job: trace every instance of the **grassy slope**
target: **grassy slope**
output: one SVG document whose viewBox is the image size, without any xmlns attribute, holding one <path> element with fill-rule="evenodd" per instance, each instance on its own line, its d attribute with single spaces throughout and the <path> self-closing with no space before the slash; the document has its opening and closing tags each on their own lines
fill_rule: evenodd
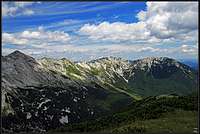
<svg viewBox="0 0 200 134">
<path fill-rule="evenodd" d="M 129 78 L 129 82 L 127 84 L 123 77 L 117 75 L 115 71 L 114 71 L 109 67 L 113 67 L 116 68 L 116 65 L 109 62 L 103 63 L 106 64 L 106 70 L 103 66 L 97 67 L 90 66 L 90 70 L 86 67 L 82 66 L 79 65 L 66 60 L 62 60 L 62 62 L 51 61 L 47 61 L 50 67 L 55 66 L 56 71 L 60 71 L 65 75 L 73 80 L 85 83 L 89 83 L 92 81 L 97 83 L 106 89 L 120 93 L 124 93 L 124 94 L 128 95 L 137 100 L 140 99 L 145 96 L 158 95 L 164 94 L 175 93 L 181 95 L 183 95 L 191 93 L 191 90 L 196 90 L 197 88 L 195 81 L 197 80 L 196 78 L 195 71 L 194 71 L 187 73 L 183 71 L 178 70 L 171 73 L 161 70 L 161 74 L 154 74 L 157 76 L 167 76 L 163 78 L 154 78 L 150 72 L 149 73 L 145 71 L 139 70 L 135 70 L 135 75 L 131 78 Z M 171 69 L 172 71 L 177 69 Z"/>
<path fill-rule="evenodd" d="M 197 111 L 191 111 L 175 110 L 177 111 L 167 113 L 162 116 L 162 117 L 157 119 L 153 119 L 141 121 L 137 121 L 130 123 L 124 125 L 118 128 L 114 128 L 111 132 L 116 133 L 124 133 L 137 132 L 141 132 L 146 133 L 144 132 L 151 133 L 184 133 L 191 134 L 193 131 L 193 129 L 198 127 L 198 120 L 197 115 L 198 115 Z"/>
<path fill-rule="evenodd" d="M 114 132 L 114 133 L 119 132 L 162 132 L 160 131 L 167 132 L 171 131 L 176 132 L 189 132 L 193 131 L 193 127 L 196 127 L 197 123 L 197 95 L 191 95 L 187 96 L 173 97 L 172 96 L 166 97 L 149 97 L 145 99 L 136 102 L 131 105 L 126 109 L 124 109 L 117 113 L 90 121 L 84 122 L 77 124 L 72 124 L 55 130 L 53 131 L 57 131 L 68 132 L 66 131 L 77 132 Z M 177 124 L 177 126 L 174 125 Z"/>
<path fill-rule="evenodd" d="M 142 96 L 151 96 L 163 94 L 175 93 L 181 95 L 189 94 L 193 91 L 197 90 L 197 84 L 193 82 L 197 81 L 195 80 L 197 79 L 195 75 L 193 74 L 188 75 L 188 77 L 186 77 L 183 73 L 177 72 L 170 76 L 166 78 L 158 79 L 154 78 L 150 75 L 149 75 L 142 71 L 139 71 L 135 73 L 137 79 L 131 79 L 129 82 L 129 88 L 133 88 L 136 94 L 138 94 Z M 190 76 L 191 75 L 193 76 Z"/>
</svg>

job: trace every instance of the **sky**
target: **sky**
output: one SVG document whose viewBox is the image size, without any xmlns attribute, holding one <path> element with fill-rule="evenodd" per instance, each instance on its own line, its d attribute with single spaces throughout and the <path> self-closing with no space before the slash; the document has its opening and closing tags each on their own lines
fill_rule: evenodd
<svg viewBox="0 0 200 134">
<path fill-rule="evenodd" d="M 103 57 L 113 56 L 131 60 L 147 57 L 158 57 L 163 56 L 178 59 L 198 59 L 198 2 L 41 2 L 2 2 L 2 55 L 6 55 L 16 50 L 23 52 L 36 58 L 49 57 L 57 59 L 64 57 L 75 61 L 86 60 L 86 61 Z"/>
</svg>

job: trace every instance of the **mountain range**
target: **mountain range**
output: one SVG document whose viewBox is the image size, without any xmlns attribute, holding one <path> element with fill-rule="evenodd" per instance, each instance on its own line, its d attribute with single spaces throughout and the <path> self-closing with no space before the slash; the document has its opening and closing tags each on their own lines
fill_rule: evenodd
<svg viewBox="0 0 200 134">
<path fill-rule="evenodd" d="M 143 99 L 150 96 L 177 95 L 187 95 L 196 91 L 198 87 L 198 74 L 196 70 L 174 59 L 163 57 L 151 57 L 135 60 L 125 60 L 121 58 L 113 57 L 106 57 L 86 62 L 74 62 L 65 58 L 59 59 L 53 59 L 45 57 L 40 59 L 36 59 L 19 51 L 16 51 L 8 55 L 1 57 L 2 61 L 2 119 L 3 131 L 8 132 L 35 131 L 43 132 L 70 124 L 77 123 L 98 118 L 115 112 Z"/>
</svg>

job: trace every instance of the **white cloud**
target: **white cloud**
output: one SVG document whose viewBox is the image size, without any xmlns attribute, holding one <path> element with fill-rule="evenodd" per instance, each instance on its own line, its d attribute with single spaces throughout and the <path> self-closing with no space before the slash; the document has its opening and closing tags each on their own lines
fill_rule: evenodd
<svg viewBox="0 0 200 134">
<path fill-rule="evenodd" d="M 60 28 L 69 29 L 73 27 L 74 26 L 87 22 L 89 20 L 82 20 L 70 19 L 66 19 L 64 20 L 59 22 L 55 22 L 48 24 L 44 25 L 40 25 L 45 29 L 46 29 L 55 28 L 53 29 Z"/>
<path fill-rule="evenodd" d="M 24 7 L 30 5 L 31 5 L 35 2 L 14 2 L 14 5 L 18 7 Z"/>
<path fill-rule="evenodd" d="M 147 2 L 147 11 L 140 11 L 136 16 L 140 21 L 136 23 L 129 23 L 129 24 L 122 22 L 117 22 L 111 23 L 107 22 L 103 22 L 97 25 L 86 24 L 81 27 L 79 31 L 80 34 L 89 36 L 90 39 L 97 40 L 101 40 L 122 41 L 128 41 L 132 40 L 136 41 L 139 40 L 153 43 L 154 41 L 159 42 L 169 40 L 196 40 L 197 38 L 196 33 L 197 35 L 198 21 L 198 2 Z"/>
<path fill-rule="evenodd" d="M 146 29 L 146 24 L 142 22 L 128 24 L 121 22 L 110 23 L 108 22 L 103 22 L 102 24 L 96 25 L 85 24 L 79 31 L 80 34 L 89 36 L 89 38 L 96 40 L 107 40 L 118 41 L 135 40 L 144 40 L 148 39 L 149 35 L 149 33 Z"/>
<path fill-rule="evenodd" d="M 37 3 L 41 3 L 39 2 L 2 2 L 2 16 L 4 17 L 8 16 L 12 16 L 13 18 L 13 16 L 24 15 L 31 15 L 35 13 L 32 9 L 29 8 L 29 6 L 32 6 L 30 5 Z"/>
<path fill-rule="evenodd" d="M 147 8 L 145 21 L 147 25 L 147 28 L 150 32 L 152 36 L 163 39 L 176 37 L 182 35 L 184 36 L 185 34 L 197 29 L 198 23 L 198 3 L 196 2 L 147 2 Z"/>
<path fill-rule="evenodd" d="M 33 15 L 34 13 L 34 11 L 29 9 L 27 9 L 23 11 L 23 14 L 26 15 Z"/>
<path fill-rule="evenodd" d="M 5 44 L 22 45 L 31 45 L 35 46 L 40 45 L 43 43 L 51 43 L 53 44 L 55 42 L 60 43 L 64 43 L 70 40 L 70 38 L 68 34 L 63 31 L 46 31 L 42 29 L 44 28 L 39 27 L 37 30 L 33 31 L 26 30 L 22 32 L 18 33 L 3 33 L 2 36 L 2 41 L 5 46 Z"/>
<path fill-rule="evenodd" d="M 141 21 L 144 21 L 146 18 L 146 12 L 142 10 L 142 11 L 139 12 L 136 17 Z"/>
<path fill-rule="evenodd" d="M 198 52 L 198 48 L 197 50 L 196 46 L 183 45 L 180 47 L 182 52 L 190 54 L 194 55 L 192 54 L 197 54 Z"/>
<path fill-rule="evenodd" d="M 63 21 L 58 23 L 57 25 L 60 26 L 65 25 L 69 25 L 73 24 L 80 23 L 80 20 L 66 19 Z"/>
<path fill-rule="evenodd" d="M 8 44 L 20 45 L 24 45 L 28 43 L 28 40 L 24 38 L 19 38 L 18 40 L 15 36 L 15 35 L 7 33 L 3 33 L 2 36 L 2 43 L 3 45 Z"/>
<path fill-rule="evenodd" d="M 116 53 L 125 53 L 134 52 L 136 53 L 143 52 L 147 51 L 145 52 L 159 52 L 163 51 L 163 50 L 149 46 L 139 45 L 141 44 L 137 45 L 123 45 L 115 44 L 113 45 L 109 45 L 99 46 L 95 46 L 93 47 L 93 51 L 95 51 L 95 49 L 99 51 L 100 52 Z M 91 49 L 90 51 L 92 51 Z"/>
<path fill-rule="evenodd" d="M 54 45 L 43 44 L 43 47 L 41 47 L 49 52 L 87 52 L 91 50 L 91 49 L 86 48 L 82 47 L 69 44 L 65 43 L 66 44 L 62 44 L 58 45 L 60 44 Z"/>
<path fill-rule="evenodd" d="M 41 28 L 40 28 L 36 31 L 23 31 L 22 34 L 21 32 L 19 36 L 23 38 L 33 39 L 34 41 L 34 39 L 39 40 L 44 40 L 46 42 L 51 42 L 55 41 L 62 42 L 68 41 L 70 38 L 68 34 L 63 31 L 45 31 Z"/>
</svg>

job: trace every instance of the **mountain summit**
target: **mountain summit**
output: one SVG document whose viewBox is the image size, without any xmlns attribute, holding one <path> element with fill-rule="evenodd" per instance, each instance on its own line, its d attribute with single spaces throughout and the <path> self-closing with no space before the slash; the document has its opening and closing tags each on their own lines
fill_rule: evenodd
<svg viewBox="0 0 200 134">
<path fill-rule="evenodd" d="M 18 50 L 17 50 L 13 52 L 8 55 L 9 56 L 17 56 L 15 57 L 20 56 L 25 56 L 25 54 Z"/>
<path fill-rule="evenodd" d="M 35 59 L 18 51 L 16 51 L 6 56 L 4 56 L 2 62 L 2 102 L 3 128 L 7 130 L 17 131 L 31 129 L 43 131 L 56 128 L 67 124 L 80 122 L 99 117 L 120 110 L 135 101 L 148 96 L 166 95 L 171 94 L 185 95 L 197 90 L 197 72 L 188 66 L 177 61 L 166 57 L 153 57 L 130 61 L 119 58 L 107 57 L 87 62 L 75 62 L 65 59 L 57 60 L 49 58 Z"/>
<path fill-rule="evenodd" d="M 20 58 L 21 59 L 26 59 L 24 60 L 30 59 L 34 60 L 35 59 L 30 56 L 25 54 L 20 51 L 17 50 L 13 52 L 6 56 L 8 57 L 16 59 Z"/>
</svg>

